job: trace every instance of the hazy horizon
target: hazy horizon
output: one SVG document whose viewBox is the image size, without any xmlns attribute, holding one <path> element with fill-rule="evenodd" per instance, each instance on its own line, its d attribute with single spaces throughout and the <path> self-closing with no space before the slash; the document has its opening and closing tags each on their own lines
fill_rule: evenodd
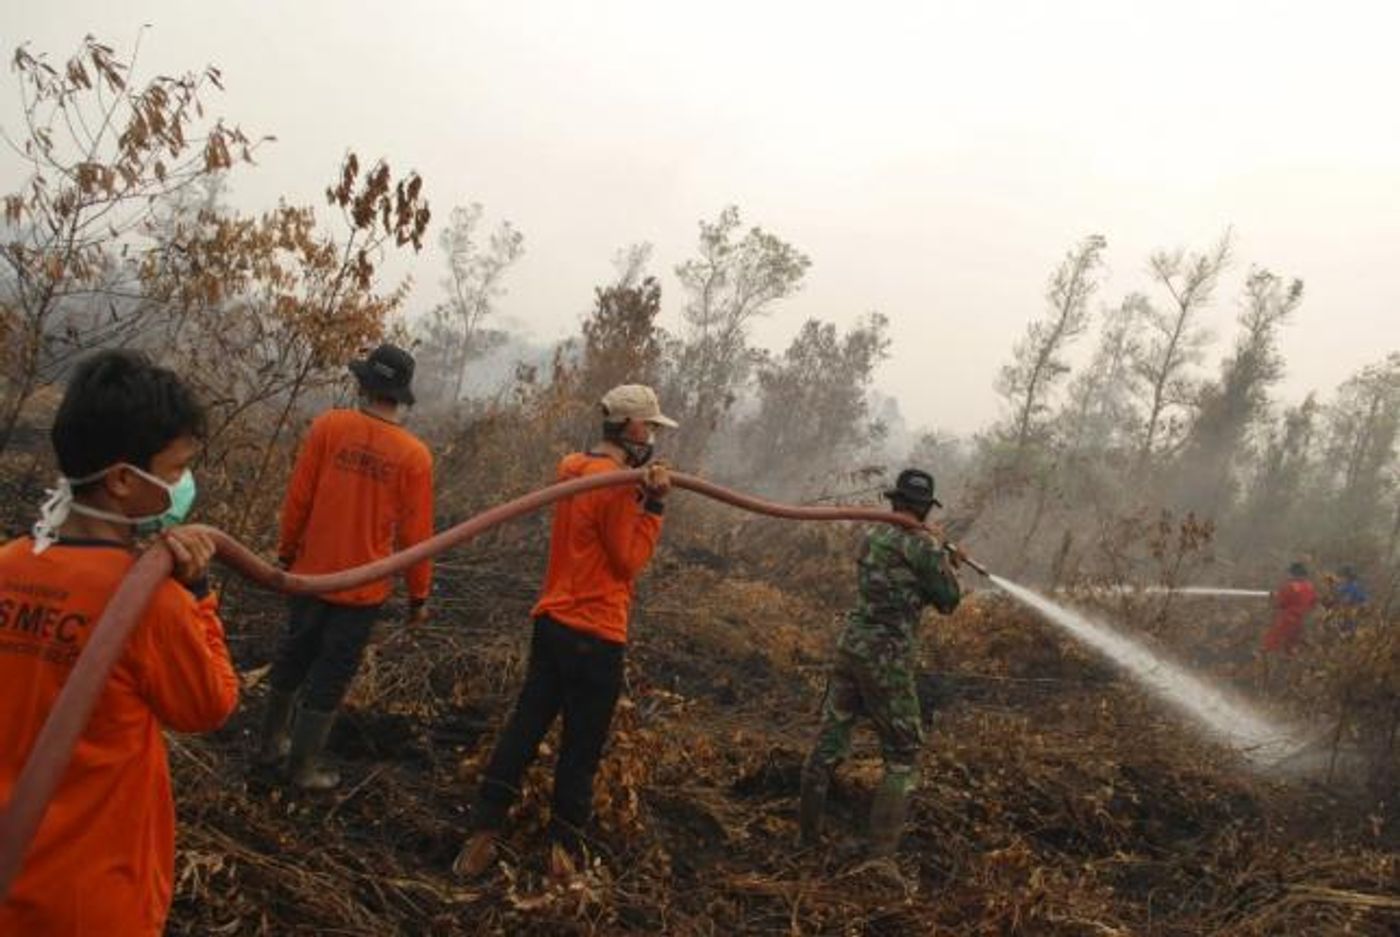
<svg viewBox="0 0 1400 937">
<path fill-rule="evenodd" d="M 1089 232 L 1108 237 L 1106 303 L 1148 285 L 1144 264 L 1154 248 L 1204 248 L 1233 226 L 1237 259 L 1205 317 L 1226 350 L 1242 282 L 1252 263 L 1306 281 L 1306 301 L 1280 342 L 1289 369 L 1278 396 L 1294 402 L 1311 389 L 1328 394 L 1348 375 L 1399 347 L 1400 121 L 1391 93 L 1400 83 L 1400 63 L 1387 47 L 1399 16 L 1386 6 L 1347 3 L 1284 11 L 1271 4 L 1177 4 L 1163 20 L 1110 3 L 868 4 L 860 8 L 718 3 L 697 11 L 642 3 L 558 4 L 245 4 L 56 2 L 5 12 L 0 37 L 63 61 L 87 32 L 128 50 L 143 22 L 141 75 L 219 64 L 228 92 L 208 99 L 210 112 L 277 139 L 231 179 L 234 205 L 252 212 L 286 199 L 316 205 L 346 149 L 422 173 L 435 216 L 428 249 L 390 271 L 415 277 L 409 313 L 435 303 L 442 265 L 435 234 L 453 206 L 480 200 L 490 223 L 509 218 L 525 235 L 526 257 L 508 274 L 500 321 L 544 342 L 573 332 L 620 246 L 650 240 L 664 289 L 664 325 L 676 328 L 683 298 L 670 270 L 693 251 L 698 222 L 729 204 L 812 257 L 806 287 L 756 327 L 755 341 L 778 352 L 809 316 L 847 325 L 873 309 L 891 318 L 892 353 L 876 376 L 912 424 L 969 433 L 999 414 L 993 382 L 1029 318 L 1041 311 L 1045 280 L 1068 248 Z M 6 126 L 16 113 L 14 97 L 0 105 Z"/>
</svg>

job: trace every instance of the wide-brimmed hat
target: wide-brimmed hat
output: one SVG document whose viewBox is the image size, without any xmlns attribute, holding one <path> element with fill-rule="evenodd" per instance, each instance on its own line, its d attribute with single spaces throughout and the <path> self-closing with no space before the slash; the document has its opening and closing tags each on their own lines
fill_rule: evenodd
<svg viewBox="0 0 1400 937">
<path fill-rule="evenodd" d="M 918 505 L 932 505 L 942 508 L 942 504 L 935 496 L 935 484 L 932 474 L 918 469 L 905 469 L 899 474 L 894 488 L 885 491 L 884 496 L 892 500 L 899 500 Z"/>
<path fill-rule="evenodd" d="M 416 401 L 411 387 L 415 364 L 414 358 L 407 351 L 386 342 L 370 353 L 367 358 L 350 362 L 349 369 L 356 377 L 365 391 L 374 395 L 388 398 L 402 404 L 412 405 Z"/>
</svg>

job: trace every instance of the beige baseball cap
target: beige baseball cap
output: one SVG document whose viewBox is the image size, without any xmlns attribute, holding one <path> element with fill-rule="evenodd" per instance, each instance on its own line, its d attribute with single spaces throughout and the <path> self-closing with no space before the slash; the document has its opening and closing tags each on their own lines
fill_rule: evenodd
<svg viewBox="0 0 1400 937">
<path fill-rule="evenodd" d="M 658 397 L 652 388 L 644 385 L 629 384 L 615 387 L 606 393 L 601 400 L 601 406 L 605 419 L 611 421 L 621 421 L 627 419 L 634 419 L 655 425 L 673 428 L 678 427 L 679 423 L 661 413 Z"/>
</svg>

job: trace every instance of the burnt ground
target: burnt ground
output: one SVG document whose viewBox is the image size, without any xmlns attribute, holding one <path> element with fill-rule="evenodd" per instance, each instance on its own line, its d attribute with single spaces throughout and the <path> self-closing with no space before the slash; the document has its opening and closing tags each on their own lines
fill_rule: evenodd
<svg viewBox="0 0 1400 937">
<path fill-rule="evenodd" d="M 731 568 L 670 557 L 650 576 L 638 601 L 624 699 L 597 787 L 596 862 L 566 882 L 548 878 L 542 837 L 553 739 L 528 779 L 498 870 L 484 882 L 458 883 L 449 868 L 467 828 L 475 778 L 518 687 L 540 557 L 491 562 L 484 551 L 449 560 L 441 571 L 437 618 L 416 634 L 389 625 L 369 656 L 330 744 L 345 783 L 326 797 L 300 797 L 249 767 L 264 687 L 259 680 L 281 622 L 280 602 L 236 589 L 227 604 L 232 647 L 249 684 L 236 718 L 212 736 L 171 740 L 181 827 L 171 934 L 289 934 L 663 933 L 672 934 L 1388 934 L 1400 926 L 1399 833 L 1392 790 L 1360 779 L 1290 784 L 1251 776 L 1233 755 L 1206 744 L 1103 667 L 1007 604 L 980 596 L 931 628 L 923 779 L 901 849 L 902 882 L 860 862 L 860 831 L 880 765 L 873 736 L 864 733 L 833 789 L 829 843 L 804 853 L 795 844 L 800 766 L 815 727 L 823 664 L 837 626 L 837 606 Z"/>
</svg>

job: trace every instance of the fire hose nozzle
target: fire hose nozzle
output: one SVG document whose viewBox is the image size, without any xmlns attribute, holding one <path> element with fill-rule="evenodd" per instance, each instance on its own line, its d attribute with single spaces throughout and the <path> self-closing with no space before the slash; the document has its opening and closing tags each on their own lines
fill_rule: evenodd
<svg viewBox="0 0 1400 937">
<path fill-rule="evenodd" d="M 966 565 L 985 578 L 990 578 L 991 574 L 986 567 L 973 559 L 954 543 L 948 542 L 943 545 L 955 565 Z"/>
</svg>

